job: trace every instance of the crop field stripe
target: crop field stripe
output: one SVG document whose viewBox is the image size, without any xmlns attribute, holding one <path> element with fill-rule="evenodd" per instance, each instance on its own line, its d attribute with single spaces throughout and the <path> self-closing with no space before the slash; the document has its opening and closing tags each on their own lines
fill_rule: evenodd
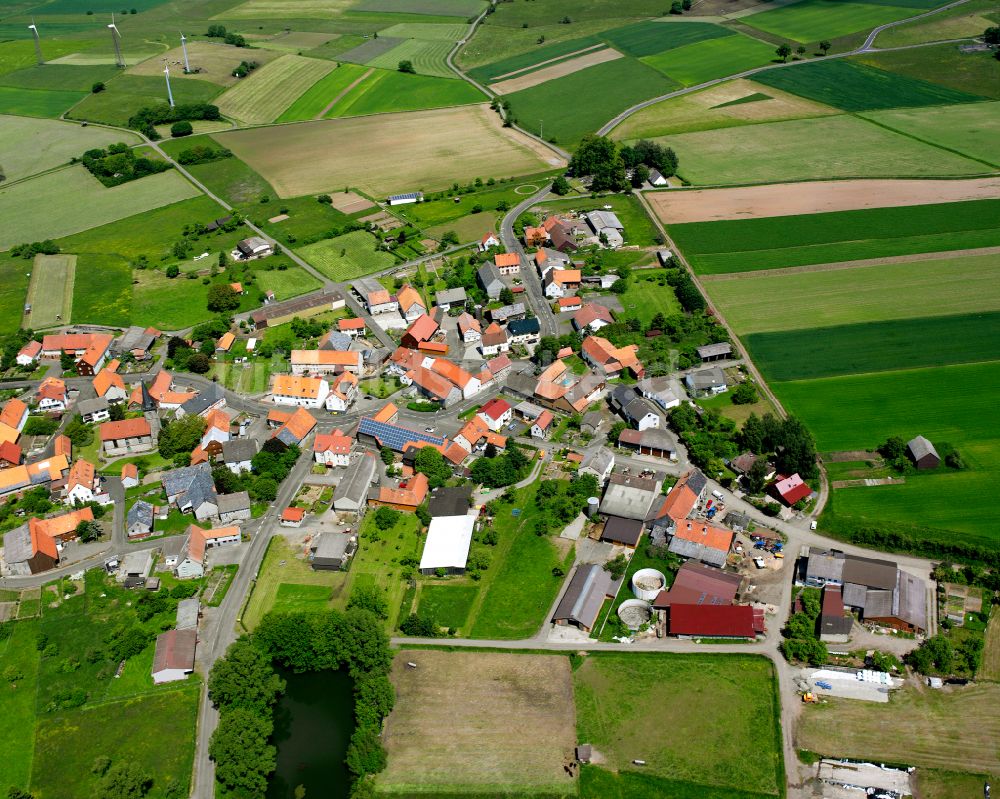
<svg viewBox="0 0 1000 799">
<path fill-rule="evenodd" d="M 775 52 L 773 45 L 742 35 L 735 35 L 723 38 L 716 38 L 683 46 L 641 59 L 645 63 L 685 86 L 692 86 L 717 78 L 739 73 L 752 68 L 765 65 L 774 60 Z M 763 95 L 760 99 L 770 99 Z"/>
<path fill-rule="evenodd" d="M 760 30 L 805 44 L 825 39 L 834 39 L 890 22 L 917 15 L 923 8 L 907 8 L 905 1 L 895 5 L 854 2 L 843 2 L 839 0 L 802 0 L 796 3 L 744 17 L 741 22 Z M 941 4 L 935 1 L 933 5 Z"/>
<path fill-rule="evenodd" d="M 345 100 L 334 105 L 328 116 L 343 117 L 410 111 L 418 111 L 482 103 L 486 98 L 479 90 L 463 80 L 422 75 L 401 73 L 397 71 L 377 70 L 376 77 L 362 82 L 357 90 L 345 94 Z"/>
<path fill-rule="evenodd" d="M 642 21 L 604 32 L 600 36 L 615 47 L 628 55 L 635 57 L 651 56 L 663 52 L 717 38 L 726 38 L 736 35 L 734 31 L 710 23 L 694 22 L 652 22 Z"/>
<path fill-rule="evenodd" d="M 916 135 L 912 132 L 901 129 L 888 124 L 878 119 L 863 117 L 870 123 L 918 142 L 936 147 L 943 150 L 982 164 L 989 169 L 997 169 L 997 164 L 990 161 L 987 161 L 970 154 L 945 145 L 939 142 L 934 142 Z"/>
<path fill-rule="evenodd" d="M 1000 310 L 1000 254 L 875 265 L 853 269 L 848 277 L 833 271 L 816 271 L 787 275 L 758 272 L 745 278 L 709 281 L 706 286 L 712 301 L 740 335 L 924 317 L 970 314 Z M 890 304 L 885 301 L 888 295 L 894 299 Z"/>
<path fill-rule="evenodd" d="M 287 54 L 257 70 L 218 98 L 216 103 L 223 114 L 247 123 L 268 123 L 273 121 L 314 84 L 335 68 L 333 62 Z"/>
<path fill-rule="evenodd" d="M 987 98 L 951 89 L 926 81 L 839 59 L 801 64 L 792 69 L 779 69 L 771 70 L 752 76 L 755 82 L 776 88 L 847 111 L 867 111 L 903 107 L 914 107 L 977 102 Z"/>
<path fill-rule="evenodd" d="M 750 334 L 742 337 L 753 359 L 772 380 L 785 381 L 989 361 L 997 358 L 996 342 L 1000 341 L 1000 311 L 987 313 L 894 320 L 842 326 Z"/>
<path fill-rule="evenodd" d="M 568 54 L 552 58 L 529 67 L 522 68 L 506 74 L 497 76 L 495 80 L 503 80 L 519 76 L 539 68 L 562 62 L 576 57 L 581 56 L 600 48 L 604 47 L 603 43 L 599 43 Z"/>
<path fill-rule="evenodd" d="M 325 119 L 334 119 L 346 116 L 353 106 L 361 100 L 366 93 L 372 89 L 388 75 L 388 71 L 371 68 L 368 72 L 346 89 L 332 106 L 327 109 L 323 115 Z"/>
<path fill-rule="evenodd" d="M 587 36 L 543 45 L 528 52 L 502 59 L 492 63 L 466 70 L 467 74 L 479 82 L 486 83 L 523 73 L 579 54 L 602 44 L 602 40 L 596 36 Z"/>
<path fill-rule="evenodd" d="M 277 119 L 279 123 L 319 118 L 332 102 L 331 97 L 335 100 L 361 76 L 367 72 L 363 66 L 347 63 L 343 63 L 316 82 L 294 101 Z"/>
<path fill-rule="evenodd" d="M 402 60 L 410 60 L 416 72 L 420 74 L 442 77 L 455 77 L 445 62 L 445 58 L 454 45 L 449 41 L 409 39 L 402 42 L 387 52 L 366 61 L 367 66 L 391 70 L 395 69 Z"/>
</svg>

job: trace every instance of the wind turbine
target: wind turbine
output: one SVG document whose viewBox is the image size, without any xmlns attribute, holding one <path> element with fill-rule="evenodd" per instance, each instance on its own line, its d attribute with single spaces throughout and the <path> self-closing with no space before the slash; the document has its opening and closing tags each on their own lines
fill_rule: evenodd
<svg viewBox="0 0 1000 799">
<path fill-rule="evenodd" d="M 112 18 L 112 23 L 107 26 L 111 32 L 116 58 L 116 63 L 119 68 L 125 68 L 126 65 L 121 53 L 120 42 L 121 35 L 115 23 L 113 13 Z"/>
<path fill-rule="evenodd" d="M 169 74 L 169 66 L 165 65 L 164 72 L 168 97 L 170 107 L 174 107 L 175 105 L 170 85 Z"/>
<path fill-rule="evenodd" d="M 40 45 L 39 33 L 32 17 L 32 23 L 27 27 L 32 31 L 33 35 L 38 65 L 42 65 L 45 63 Z"/>
<path fill-rule="evenodd" d="M 181 31 L 180 39 L 183 53 L 184 63 L 184 70 L 185 74 L 190 73 L 190 69 L 187 50 L 186 47 L 186 38 Z"/>
</svg>

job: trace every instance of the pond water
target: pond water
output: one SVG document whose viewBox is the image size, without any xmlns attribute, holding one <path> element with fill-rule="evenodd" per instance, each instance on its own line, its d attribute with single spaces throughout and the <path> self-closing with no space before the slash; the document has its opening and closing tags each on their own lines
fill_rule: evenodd
<svg viewBox="0 0 1000 799">
<path fill-rule="evenodd" d="M 349 796 L 350 779 L 344 760 L 354 726 L 353 681 L 345 671 L 324 671 L 299 674 L 281 670 L 281 676 L 287 681 L 287 689 L 275 708 L 273 742 L 277 748 L 277 767 L 269 782 L 266 799 L 294 799 L 296 786 L 304 786 L 306 799 L 345 799 Z"/>
</svg>

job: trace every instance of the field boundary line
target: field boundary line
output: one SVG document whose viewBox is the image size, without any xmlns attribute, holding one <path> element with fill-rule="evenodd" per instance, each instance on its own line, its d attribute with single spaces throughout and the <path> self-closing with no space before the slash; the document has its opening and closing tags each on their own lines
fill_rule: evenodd
<svg viewBox="0 0 1000 799">
<path fill-rule="evenodd" d="M 317 115 L 312 119 L 317 120 L 325 119 L 327 114 L 331 112 L 334 107 L 346 94 L 352 90 L 359 84 L 366 79 L 376 70 L 372 67 L 343 90 Z"/>
<path fill-rule="evenodd" d="M 769 269 L 703 275 L 699 278 L 705 283 L 797 274 L 804 273 L 834 271 L 906 263 L 915 263 L 924 261 L 992 255 L 1000 255 L 1000 245 L 980 248 L 946 251 L 938 251 L 841 262 L 836 262 Z"/>
<path fill-rule="evenodd" d="M 546 60 L 496 77 L 489 81 L 490 84 L 503 81 L 508 78 L 514 77 L 541 67 L 574 57 L 583 54 L 601 47 L 608 47 L 602 42 L 598 43 L 582 49 Z"/>
<path fill-rule="evenodd" d="M 994 169 L 1000 169 L 1000 165 L 989 162 L 977 157 L 966 154 L 956 149 L 921 138 L 911 133 L 894 128 L 882 122 L 864 117 L 857 113 L 851 115 L 876 126 L 918 142 L 935 148 L 993 168 Z"/>
</svg>

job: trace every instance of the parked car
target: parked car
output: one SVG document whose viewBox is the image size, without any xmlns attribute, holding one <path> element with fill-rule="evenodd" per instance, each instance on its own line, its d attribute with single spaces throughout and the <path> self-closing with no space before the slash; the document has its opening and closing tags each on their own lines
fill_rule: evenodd
<svg viewBox="0 0 1000 799">
<path fill-rule="evenodd" d="M 817 681 L 816 684 L 817 687 L 827 690 L 832 690 L 833 687 L 831 683 L 824 681 Z"/>
</svg>

